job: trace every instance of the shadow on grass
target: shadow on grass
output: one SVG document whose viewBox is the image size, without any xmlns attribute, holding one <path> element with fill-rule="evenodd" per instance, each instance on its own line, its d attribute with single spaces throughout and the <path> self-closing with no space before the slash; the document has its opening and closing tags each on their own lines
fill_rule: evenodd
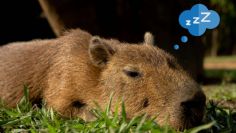
<svg viewBox="0 0 236 133">
<path fill-rule="evenodd" d="M 203 82 L 204 86 L 206 84 L 215 84 L 230 83 L 236 83 L 236 69 L 231 70 L 227 69 L 208 69 L 204 70 L 204 77 Z"/>
</svg>

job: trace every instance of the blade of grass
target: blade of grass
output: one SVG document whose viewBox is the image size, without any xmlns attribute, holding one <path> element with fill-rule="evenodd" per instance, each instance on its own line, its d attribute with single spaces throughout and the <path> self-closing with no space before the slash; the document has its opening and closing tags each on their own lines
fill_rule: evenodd
<svg viewBox="0 0 236 133">
<path fill-rule="evenodd" d="M 122 99 L 122 122 L 126 122 L 127 119 L 125 107 L 124 99 Z"/>
<path fill-rule="evenodd" d="M 191 129 L 189 133 L 197 133 L 203 130 L 205 130 L 210 128 L 216 123 L 214 120 L 213 122 L 199 126 L 192 129 Z"/>
</svg>

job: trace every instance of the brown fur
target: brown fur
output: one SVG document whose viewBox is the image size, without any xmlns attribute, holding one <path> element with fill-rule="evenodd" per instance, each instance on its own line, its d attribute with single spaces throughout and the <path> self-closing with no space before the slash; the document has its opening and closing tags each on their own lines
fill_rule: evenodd
<svg viewBox="0 0 236 133">
<path fill-rule="evenodd" d="M 144 44 L 133 44 L 123 43 L 116 40 L 110 40 L 102 39 L 96 36 L 95 37 L 79 29 L 70 31 L 63 36 L 56 39 L 46 40 L 36 40 L 28 42 L 21 42 L 9 44 L 0 48 L 0 98 L 4 100 L 8 106 L 14 107 L 21 98 L 23 94 L 23 85 L 27 85 L 30 90 L 30 100 L 33 102 L 43 98 L 46 102 L 47 106 L 52 108 L 65 117 L 76 116 L 82 117 L 88 120 L 93 118 L 89 111 L 94 105 L 94 101 L 104 107 L 109 100 L 109 96 L 114 93 L 112 105 L 112 110 L 114 110 L 114 104 L 123 98 L 125 102 L 128 118 L 145 113 L 149 116 L 154 116 L 158 115 L 157 122 L 161 124 L 168 123 L 173 127 L 180 130 L 191 127 L 202 121 L 205 102 L 205 97 L 197 83 L 187 75 L 178 64 L 174 58 L 162 50 L 147 43 L 153 43 L 150 32 L 146 37 Z"/>
</svg>

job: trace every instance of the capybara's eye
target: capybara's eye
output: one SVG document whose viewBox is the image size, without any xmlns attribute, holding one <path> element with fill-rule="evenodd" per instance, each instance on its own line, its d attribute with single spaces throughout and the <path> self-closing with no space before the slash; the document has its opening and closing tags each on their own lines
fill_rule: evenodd
<svg viewBox="0 0 236 133">
<path fill-rule="evenodd" d="M 136 78 L 141 76 L 141 74 L 136 67 L 130 66 L 125 66 L 123 70 L 123 71 L 125 74 L 126 75 L 129 77 Z"/>
<path fill-rule="evenodd" d="M 138 71 L 132 70 L 128 70 L 124 69 L 123 71 L 126 75 L 130 77 L 135 78 L 140 76 L 140 73 Z"/>
</svg>

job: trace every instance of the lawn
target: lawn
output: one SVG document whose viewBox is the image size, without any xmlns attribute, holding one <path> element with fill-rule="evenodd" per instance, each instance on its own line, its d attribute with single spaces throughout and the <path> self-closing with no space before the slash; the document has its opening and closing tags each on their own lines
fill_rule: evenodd
<svg viewBox="0 0 236 133">
<path fill-rule="evenodd" d="M 40 132 L 44 133 L 45 132 L 57 133 L 60 132 L 64 133 L 83 132 L 112 132 L 122 133 L 131 132 L 144 132 L 167 133 L 175 133 L 176 131 L 167 126 L 161 127 L 151 119 L 147 119 L 145 115 L 135 117 L 130 120 L 126 120 L 125 105 L 122 106 L 122 113 L 119 115 L 117 110 L 114 114 L 111 114 L 110 109 L 109 102 L 107 108 L 103 110 L 98 108 L 93 110 L 94 114 L 97 116 L 97 120 L 90 122 L 86 122 L 81 119 L 65 119 L 61 118 L 54 112 L 50 109 L 46 109 L 44 106 L 40 108 L 36 106 L 32 106 L 28 100 L 27 90 L 25 92 L 25 97 L 22 99 L 17 108 L 11 109 L 5 108 L 3 104 L 1 104 L 0 109 L 0 132 L 34 132 L 32 133 Z M 203 125 L 184 131 L 186 133 L 195 133 L 203 130 L 210 133 L 213 132 L 236 132 L 236 113 L 232 110 L 228 109 L 218 106 L 212 102 L 208 102 L 206 112 L 206 116 Z M 236 88 L 235 89 L 236 85 L 230 85 L 226 92 L 222 93 L 221 90 L 221 87 L 218 86 L 220 89 L 213 93 L 206 93 L 209 97 L 215 99 L 222 98 L 228 100 L 236 98 L 235 92 Z M 216 87 L 208 86 L 208 88 L 204 87 L 204 91 L 205 89 L 210 90 Z M 221 93 L 223 97 L 219 96 Z M 232 89 L 235 90 L 231 92 Z"/>
<path fill-rule="evenodd" d="M 219 82 L 220 79 L 223 82 L 236 82 L 236 56 L 223 56 L 221 57 L 211 57 L 205 58 L 204 63 L 204 73 L 206 77 L 214 80 Z"/>
</svg>

